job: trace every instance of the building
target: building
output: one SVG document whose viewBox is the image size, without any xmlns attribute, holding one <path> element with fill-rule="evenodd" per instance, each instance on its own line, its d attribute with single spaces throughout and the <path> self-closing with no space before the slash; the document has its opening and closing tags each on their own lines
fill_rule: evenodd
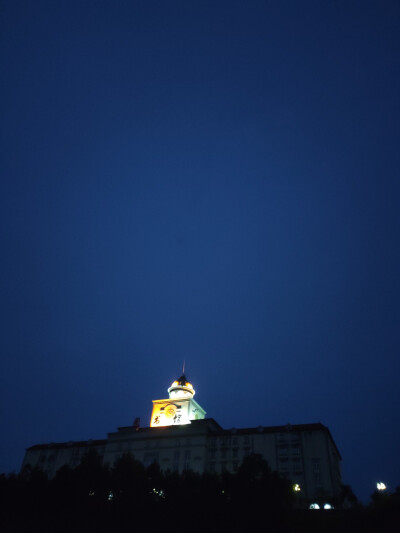
<svg viewBox="0 0 400 533">
<path fill-rule="evenodd" d="M 260 454 L 268 463 L 271 468 L 300 486 L 304 498 L 310 501 L 320 498 L 335 499 L 341 491 L 340 454 L 328 428 L 320 423 L 266 427 L 223 429 L 213 418 L 205 418 L 206 413 L 194 399 L 195 390 L 183 375 L 168 388 L 169 398 L 154 401 L 150 427 L 140 427 L 137 419 L 132 426 L 120 427 L 114 432 L 109 433 L 107 439 L 35 445 L 27 449 L 22 467 L 29 465 L 43 469 L 52 478 L 62 465 L 77 466 L 88 449 L 96 449 L 106 465 L 112 465 L 123 453 L 130 452 L 146 466 L 156 461 L 164 471 L 170 470 L 181 473 L 187 469 L 201 474 L 206 471 L 220 473 L 225 470 L 234 473 L 245 456 L 253 453 Z"/>
</svg>

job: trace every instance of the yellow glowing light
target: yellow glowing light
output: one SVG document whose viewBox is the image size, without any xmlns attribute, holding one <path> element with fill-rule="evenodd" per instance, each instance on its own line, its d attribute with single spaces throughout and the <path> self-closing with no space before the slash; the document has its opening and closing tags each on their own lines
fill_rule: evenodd
<svg viewBox="0 0 400 533">
<path fill-rule="evenodd" d="M 171 388 L 174 387 L 179 387 L 184 386 L 184 387 L 188 388 L 193 389 L 193 387 L 191 383 L 186 381 L 183 386 L 179 381 L 174 381 L 171 386 Z"/>
<path fill-rule="evenodd" d="M 175 407 L 171 406 L 170 406 L 166 409 L 165 413 L 168 418 L 171 418 L 175 416 L 176 412 L 176 411 Z"/>
<path fill-rule="evenodd" d="M 296 483 L 296 484 L 293 485 L 293 489 L 296 493 L 297 492 L 301 491 L 301 489 L 300 485 Z"/>
<path fill-rule="evenodd" d="M 378 482 L 376 486 L 377 486 L 377 489 L 381 491 L 386 490 L 387 487 L 386 486 L 383 482 Z"/>
</svg>

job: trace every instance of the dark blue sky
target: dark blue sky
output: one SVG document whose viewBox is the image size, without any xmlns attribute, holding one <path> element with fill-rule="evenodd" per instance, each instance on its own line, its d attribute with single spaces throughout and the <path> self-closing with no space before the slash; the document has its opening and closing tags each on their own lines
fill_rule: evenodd
<svg viewBox="0 0 400 533">
<path fill-rule="evenodd" d="M 330 428 L 343 457 L 343 478 L 363 500 L 373 491 L 376 481 L 383 479 L 391 489 L 400 484 L 400 359 L 400 238 L 400 134 L 400 4 L 396 1 L 127 1 L 39 1 L 3 0 L 1 10 L 1 274 L 1 471 L 19 470 L 25 447 L 43 442 L 99 438 L 139 416 L 148 426 L 152 399 L 163 398 L 186 358 L 187 375 L 195 386 L 198 401 L 224 428 L 321 421 Z"/>
</svg>

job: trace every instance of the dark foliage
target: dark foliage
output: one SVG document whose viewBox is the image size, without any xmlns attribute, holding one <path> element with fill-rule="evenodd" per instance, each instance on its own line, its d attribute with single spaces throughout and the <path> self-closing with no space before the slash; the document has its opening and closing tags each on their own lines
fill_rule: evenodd
<svg viewBox="0 0 400 533">
<path fill-rule="evenodd" d="M 0 531 L 7 533 L 38 531 L 45 533 L 127 532 L 146 527 L 147 531 L 173 531 L 182 527 L 193 532 L 232 530 L 250 531 L 254 528 L 272 533 L 297 532 L 390 532 L 399 530 L 400 502 L 400 488 L 391 494 L 373 493 L 371 504 L 365 508 L 359 505 L 349 486 L 344 486 L 340 499 L 344 504 L 341 510 L 327 511 L 312 511 L 301 509 L 289 482 L 279 477 L 259 455 L 247 456 L 236 474 L 226 472 L 221 475 L 206 473 L 201 475 L 188 471 L 180 475 L 174 472 L 163 473 L 155 462 L 146 468 L 129 453 L 122 455 L 111 469 L 103 465 L 97 453 L 90 450 L 77 468 L 62 467 L 50 481 L 41 470 L 28 467 L 18 475 L 0 475 Z"/>
</svg>

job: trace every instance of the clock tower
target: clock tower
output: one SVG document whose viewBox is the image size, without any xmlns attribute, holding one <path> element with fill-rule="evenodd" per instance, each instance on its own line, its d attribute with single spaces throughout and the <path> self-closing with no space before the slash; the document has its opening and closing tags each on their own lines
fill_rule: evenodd
<svg viewBox="0 0 400 533">
<path fill-rule="evenodd" d="M 187 381 L 185 374 L 183 374 L 175 381 L 174 381 L 168 390 L 169 395 L 169 399 L 153 400 L 153 408 L 150 425 L 151 427 L 155 427 L 190 424 L 191 420 L 204 419 L 206 413 L 202 407 L 194 400 L 195 391 L 191 383 Z"/>
</svg>

